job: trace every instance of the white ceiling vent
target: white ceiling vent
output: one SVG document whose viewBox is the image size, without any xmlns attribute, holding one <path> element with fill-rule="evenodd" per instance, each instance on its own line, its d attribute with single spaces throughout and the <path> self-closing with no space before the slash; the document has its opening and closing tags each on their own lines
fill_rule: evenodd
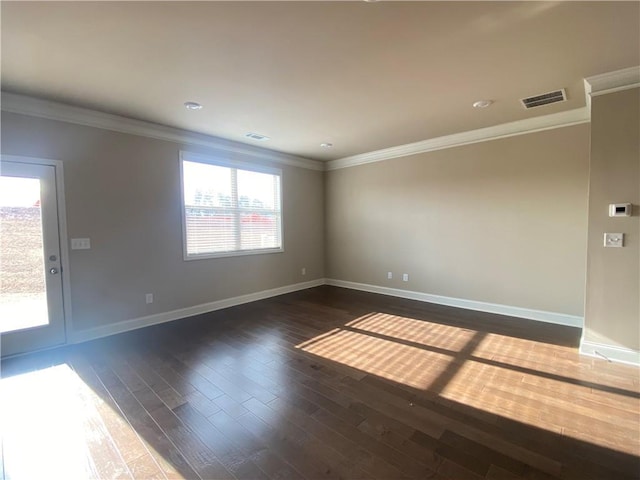
<svg viewBox="0 0 640 480">
<path fill-rule="evenodd" d="M 563 102 L 567 100 L 565 89 L 561 89 L 559 90 L 530 97 L 521 99 L 523 106 L 527 109 L 537 107 L 554 103 Z"/>
<path fill-rule="evenodd" d="M 270 139 L 271 138 L 260 134 L 250 132 L 245 134 L 245 137 L 258 141 L 266 141 Z"/>
</svg>

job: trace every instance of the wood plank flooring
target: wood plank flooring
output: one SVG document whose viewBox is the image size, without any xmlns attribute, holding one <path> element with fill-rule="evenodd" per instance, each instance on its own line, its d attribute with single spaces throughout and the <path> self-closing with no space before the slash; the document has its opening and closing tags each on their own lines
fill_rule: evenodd
<svg viewBox="0 0 640 480">
<path fill-rule="evenodd" d="M 276 479 L 551 479 L 640 479 L 640 386 L 638 369 L 577 355 L 580 330 L 325 286 L 99 340 L 2 361 L 2 478 Z"/>
</svg>

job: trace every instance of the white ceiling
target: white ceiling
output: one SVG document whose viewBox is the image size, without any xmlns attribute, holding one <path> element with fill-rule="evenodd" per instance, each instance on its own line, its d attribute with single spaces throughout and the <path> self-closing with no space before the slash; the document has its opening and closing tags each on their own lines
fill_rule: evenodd
<svg viewBox="0 0 640 480">
<path fill-rule="evenodd" d="M 2 89 L 226 138 L 313 159 L 330 160 L 451 134 L 578 108 L 585 105 L 582 78 L 640 64 L 640 2 L 134 2 L 1 2 Z M 566 87 L 569 101 L 528 111 L 520 105 L 519 98 Z M 243 137 L 248 131 L 268 135 L 272 140 L 258 144 Z M 202 103 L 205 109 L 191 113 L 182 106 L 186 100 Z M 472 102 L 488 98 L 495 102 L 489 109 L 473 109 Z M 319 147 L 322 141 L 334 143 L 332 150 Z"/>
</svg>

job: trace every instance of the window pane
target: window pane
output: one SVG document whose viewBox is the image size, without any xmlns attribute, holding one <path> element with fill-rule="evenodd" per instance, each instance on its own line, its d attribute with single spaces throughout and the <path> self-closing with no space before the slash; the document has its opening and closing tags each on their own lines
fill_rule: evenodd
<svg viewBox="0 0 640 480">
<path fill-rule="evenodd" d="M 232 207 L 232 187 L 231 176 L 232 170 L 229 168 L 200 163 L 184 161 L 183 164 L 184 188 L 184 200 L 186 206 L 211 206 Z"/>
<path fill-rule="evenodd" d="M 279 249 L 282 245 L 280 199 L 280 175 L 260 172 L 196 162 L 183 161 L 186 244 L 187 256 L 210 255 L 266 249 Z"/>
<path fill-rule="evenodd" d="M 201 207 L 186 207 L 185 215 L 186 221 L 187 250 L 188 254 L 197 254 L 216 253 L 234 251 L 237 247 L 237 237 L 235 223 L 235 214 L 229 210 Z"/>
<path fill-rule="evenodd" d="M 238 170 L 238 186 L 239 208 L 279 210 L 280 206 L 280 199 L 279 176 L 262 173 L 243 170 Z"/>
<path fill-rule="evenodd" d="M 241 221 L 241 249 L 279 248 L 281 246 L 279 238 L 279 215 L 275 214 L 257 213 L 243 213 L 240 215 Z"/>
<path fill-rule="evenodd" d="M 0 181 L 0 276 L 2 280 L 0 284 L 0 333 L 49 324 L 44 271 L 44 257 L 40 200 L 40 180 L 36 178 L 28 178 L 1 176 Z"/>
</svg>

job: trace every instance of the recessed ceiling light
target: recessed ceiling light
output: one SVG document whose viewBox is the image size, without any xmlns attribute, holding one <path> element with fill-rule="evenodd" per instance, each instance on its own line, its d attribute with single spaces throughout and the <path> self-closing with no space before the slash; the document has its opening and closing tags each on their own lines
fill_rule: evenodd
<svg viewBox="0 0 640 480">
<path fill-rule="evenodd" d="M 250 132 L 245 134 L 245 137 L 258 141 L 265 141 L 270 140 L 270 137 L 265 136 L 260 134 Z"/>
<path fill-rule="evenodd" d="M 493 102 L 492 100 L 479 100 L 481 101 L 476 101 L 473 105 L 474 108 L 486 108 L 490 106 Z"/>
<path fill-rule="evenodd" d="M 204 107 L 202 105 L 196 102 L 188 101 L 189 102 L 185 102 L 184 105 L 188 110 L 200 110 Z"/>
<path fill-rule="evenodd" d="M 334 144 L 330 143 L 324 142 L 326 143 L 322 143 L 319 145 L 323 148 L 332 148 Z"/>
</svg>

